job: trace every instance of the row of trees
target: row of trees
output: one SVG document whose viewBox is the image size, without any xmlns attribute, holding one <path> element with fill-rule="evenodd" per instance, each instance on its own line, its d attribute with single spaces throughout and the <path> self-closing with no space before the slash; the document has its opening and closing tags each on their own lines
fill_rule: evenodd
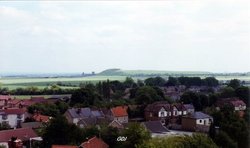
<svg viewBox="0 0 250 148">
<path fill-rule="evenodd" d="M 145 80 L 145 84 L 151 86 L 169 86 L 184 85 L 188 87 L 191 86 L 207 86 L 211 87 L 213 86 L 217 86 L 219 85 L 219 81 L 213 77 L 207 77 L 203 79 L 202 79 L 199 77 L 169 77 L 168 80 L 166 80 L 161 77 L 156 77 L 152 78 L 149 78 Z"/>
</svg>

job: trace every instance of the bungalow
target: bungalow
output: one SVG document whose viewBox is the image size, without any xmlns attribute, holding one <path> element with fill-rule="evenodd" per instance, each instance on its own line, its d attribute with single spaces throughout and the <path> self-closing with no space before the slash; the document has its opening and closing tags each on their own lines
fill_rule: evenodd
<svg viewBox="0 0 250 148">
<path fill-rule="evenodd" d="M 14 137 L 18 140 L 21 140 L 23 145 L 25 146 L 29 146 L 30 144 L 30 140 L 37 140 L 41 141 L 42 140 L 41 137 L 40 137 L 35 133 L 33 129 L 29 128 L 20 128 L 18 129 L 10 130 L 6 130 L 0 131 L 0 145 L 4 145 L 7 148 L 11 148 L 8 143 L 12 140 L 13 136 Z"/>
<path fill-rule="evenodd" d="M 8 109 L 0 110 L 0 123 L 5 123 L 9 124 L 11 128 L 21 127 L 20 126 L 23 121 L 24 123 L 25 116 L 24 118 L 25 111 L 23 109 L 19 109 L 18 108 L 14 109 Z"/>
<path fill-rule="evenodd" d="M 200 112 L 194 112 L 193 114 L 185 115 L 187 116 L 182 116 L 182 129 L 185 130 L 199 132 L 208 132 L 209 130 L 209 128 L 212 122 L 213 122 L 213 118 L 210 116 L 204 113 Z"/>
</svg>

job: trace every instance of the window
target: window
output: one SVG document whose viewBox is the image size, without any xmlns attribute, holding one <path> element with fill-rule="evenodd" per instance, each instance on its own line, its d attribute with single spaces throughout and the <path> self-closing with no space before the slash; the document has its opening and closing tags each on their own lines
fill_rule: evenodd
<svg viewBox="0 0 250 148">
<path fill-rule="evenodd" d="M 160 117 L 164 117 L 164 112 L 160 112 Z"/>
<path fill-rule="evenodd" d="M 202 123 L 202 120 L 199 120 L 200 123 Z"/>
<path fill-rule="evenodd" d="M 150 112 L 149 116 L 152 117 L 154 115 Z"/>
<path fill-rule="evenodd" d="M 2 115 L 2 119 L 5 120 L 8 118 L 8 115 Z"/>
<path fill-rule="evenodd" d="M 17 117 L 18 119 L 22 119 L 22 115 L 20 114 L 18 114 Z"/>
</svg>

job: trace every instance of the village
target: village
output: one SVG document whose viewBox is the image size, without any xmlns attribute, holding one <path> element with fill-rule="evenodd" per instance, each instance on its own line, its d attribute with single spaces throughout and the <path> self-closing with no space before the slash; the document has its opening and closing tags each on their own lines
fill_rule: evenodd
<svg viewBox="0 0 250 148">
<path fill-rule="evenodd" d="M 201 85 L 183 85 L 171 82 L 171 77 L 167 82 L 162 79 L 165 84 L 159 83 L 159 77 L 154 78 L 149 78 L 143 82 L 135 82 L 129 78 L 124 82 L 116 82 L 108 81 L 101 85 L 101 96 L 107 98 L 104 102 L 110 102 L 111 105 L 104 106 L 86 103 L 86 99 L 93 99 L 96 97 L 82 93 L 78 93 L 72 90 L 72 94 L 55 94 L 49 98 L 33 95 L 25 99 L 20 99 L 16 98 L 11 95 L 0 95 L 0 123 L 3 130 L 0 131 L 0 145 L 6 148 L 37 147 L 42 147 L 35 144 L 45 142 L 44 136 L 41 131 L 50 125 L 50 122 L 54 120 L 58 116 L 45 111 L 50 110 L 50 106 L 55 104 L 59 106 L 63 104 L 67 106 L 63 111 L 58 113 L 63 116 L 69 124 L 72 124 L 81 129 L 96 128 L 100 130 L 103 126 L 116 129 L 119 133 L 130 128 L 130 123 L 135 123 L 147 131 L 151 138 L 167 137 L 190 136 L 199 132 L 208 136 L 213 128 L 216 134 L 221 131 L 219 124 L 216 125 L 219 121 L 215 119 L 211 111 L 218 113 L 228 107 L 229 111 L 237 115 L 239 119 L 244 119 L 246 113 L 248 108 L 246 102 L 238 95 L 234 95 L 230 96 L 229 92 L 224 90 L 233 87 L 229 83 L 228 86 L 220 85 L 214 78 L 212 82 L 216 82 L 215 84 L 205 83 Z M 117 147 L 102 139 L 103 137 L 95 133 L 90 135 L 78 145 L 62 145 L 63 142 L 49 144 L 53 148 L 76 148 L 80 147 L 97 148 Z M 117 137 L 113 137 L 112 141 L 117 141 L 121 143 L 130 138 L 126 136 L 118 133 Z M 114 98 L 119 98 L 119 100 L 133 100 L 134 97 L 136 103 L 127 101 L 126 103 L 115 102 Z M 85 91 L 92 87 L 94 87 L 88 84 L 81 89 Z M 199 100 L 195 100 L 196 96 L 190 94 L 200 94 Z M 242 87 L 239 83 L 236 89 Z M 108 93 L 105 93 L 105 89 L 108 89 Z M 216 99 L 212 99 L 216 93 Z M 231 80 L 233 85 L 235 80 Z M 96 90 L 98 90 L 98 86 L 95 86 Z M 45 109 L 41 109 L 44 104 Z M 207 81 L 212 78 L 206 78 Z M 120 96 L 117 96 L 119 92 Z"/>
</svg>

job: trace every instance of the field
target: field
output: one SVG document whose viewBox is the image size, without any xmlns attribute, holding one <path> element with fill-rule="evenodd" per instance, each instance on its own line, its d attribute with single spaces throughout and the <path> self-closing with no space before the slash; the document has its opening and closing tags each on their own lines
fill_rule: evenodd
<svg viewBox="0 0 250 148">
<path fill-rule="evenodd" d="M 22 88 L 30 86 L 35 86 L 42 89 L 50 85 L 60 83 L 68 85 L 70 86 L 61 86 L 61 88 L 77 88 L 77 85 L 78 87 L 80 83 L 89 83 L 87 82 L 95 83 L 109 79 L 110 81 L 115 80 L 124 81 L 126 77 L 124 76 L 91 76 L 87 77 L 69 78 L 59 77 L 61 78 L 0 78 L 0 86 L 3 87 L 7 87 L 10 89 Z"/>
<path fill-rule="evenodd" d="M 18 88 L 24 88 L 30 86 L 35 86 L 41 89 L 42 89 L 50 85 L 60 83 L 64 84 L 64 86 L 59 86 L 62 88 L 78 88 L 79 84 L 82 83 L 86 83 L 90 82 L 92 83 L 96 83 L 100 81 L 104 81 L 108 79 L 112 81 L 113 80 L 124 81 L 126 77 L 127 76 L 101 76 L 95 75 L 97 76 L 80 77 L 74 78 L 63 77 L 57 78 L 0 78 L 0 86 L 9 88 L 10 90 Z M 219 80 L 226 80 L 237 79 L 246 81 L 250 81 L 250 76 L 214 76 Z M 144 79 L 148 77 L 133 77 L 135 80 L 140 79 Z M 201 78 L 203 78 L 206 76 L 202 75 Z"/>
</svg>

